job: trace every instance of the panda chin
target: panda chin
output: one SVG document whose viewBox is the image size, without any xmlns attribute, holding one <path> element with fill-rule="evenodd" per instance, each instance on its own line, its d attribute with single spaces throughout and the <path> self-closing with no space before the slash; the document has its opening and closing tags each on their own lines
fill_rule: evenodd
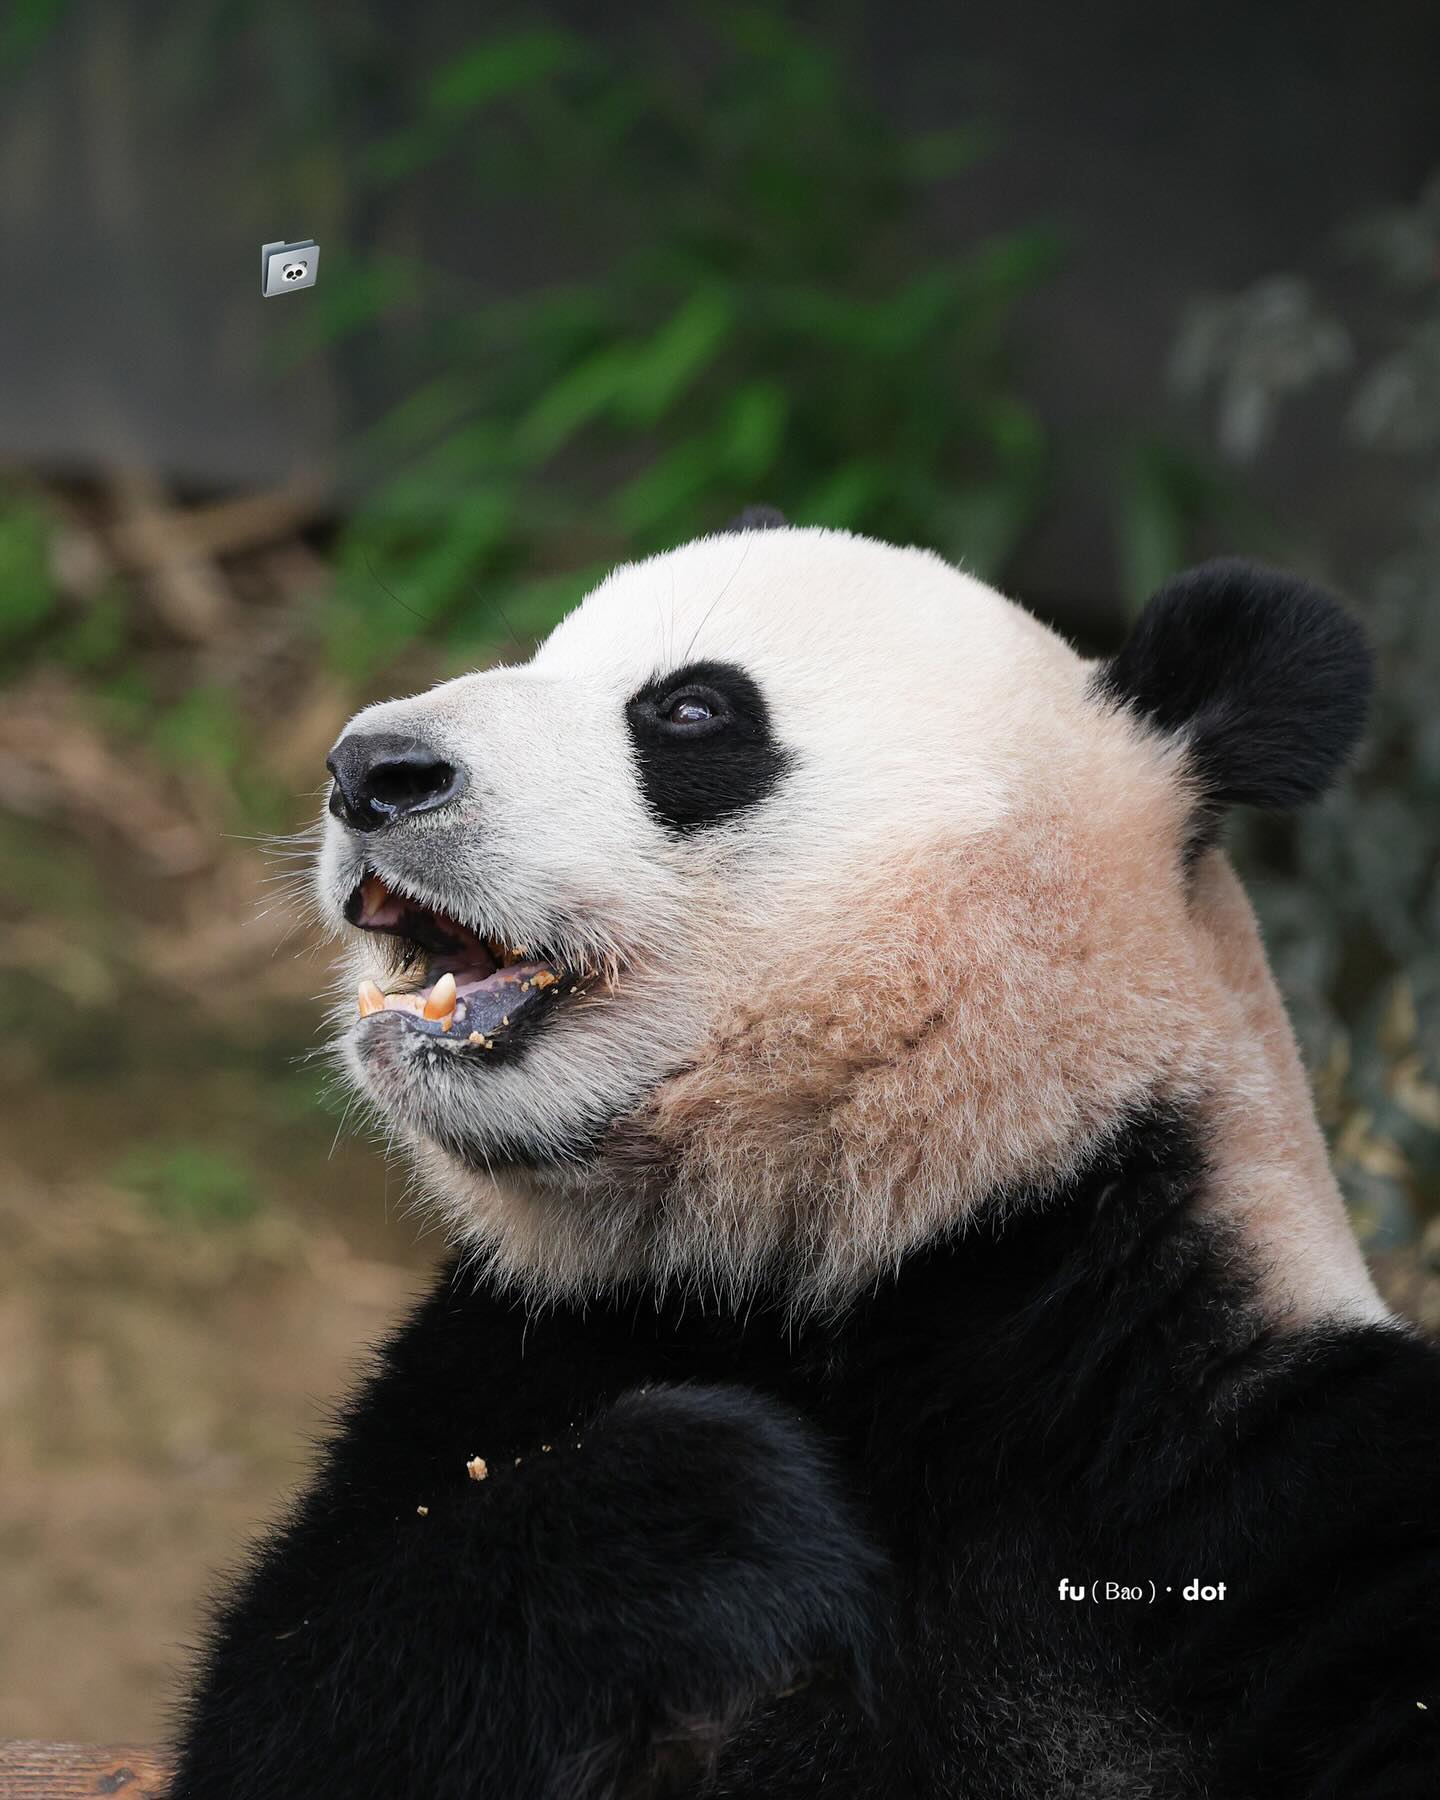
<svg viewBox="0 0 1440 1800">
<path fill-rule="evenodd" d="M 352 1078 L 414 1151 L 438 1150 L 456 1172 L 493 1179 L 509 1170 L 534 1176 L 559 1166 L 573 1172 L 598 1158 L 615 1120 L 578 1109 L 569 1117 L 556 1104 L 548 1082 L 535 1080 L 525 1060 L 550 1010 L 530 1015 L 481 1050 L 427 1030 L 408 1013 L 390 1009 L 362 1021 L 345 1046 Z M 618 1103 L 617 1111 L 628 1110 L 629 1098 Z"/>
</svg>

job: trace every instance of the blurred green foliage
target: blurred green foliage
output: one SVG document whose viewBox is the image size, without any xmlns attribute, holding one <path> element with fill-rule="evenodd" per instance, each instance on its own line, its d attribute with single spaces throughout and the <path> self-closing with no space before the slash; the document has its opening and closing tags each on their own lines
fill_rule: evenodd
<svg viewBox="0 0 1440 1800">
<path fill-rule="evenodd" d="M 45 624 L 57 607 L 58 595 L 49 570 L 47 523 L 40 509 L 20 496 L 0 495 L 0 659 L 21 645 Z"/>
<path fill-rule="evenodd" d="M 529 25 L 486 30 L 416 74 L 397 76 L 363 17 L 318 19 L 272 0 L 200 0 L 144 39 L 157 101 L 176 132 L 199 130 L 200 72 L 243 55 L 260 69 L 273 192 L 333 219 L 323 284 L 276 324 L 285 360 L 327 362 L 360 416 L 347 422 L 334 586 L 296 599 L 304 652 L 357 698 L 382 681 L 416 682 L 542 634 L 609 567 L 717 528 L 747 503 L 767 500 L 798 522 L 850 527 L 932 546 L 982 575 L 997 576 L 1044 500 L 1050 456 L 1045 430 L 1020 395 L 1009 349 L 1017 306 L 1058 261 L 1056 235 L 1040 225 L 970 237 L 940 222 L 936 198 L 990 148 L 975 124 L 916 134 L 894 123 L 868 92 L 845 13 L 806 27 L 783 4 L 716 5 L 584 34 L 532 12 Z M 43 489 L 14 481 L 0 490 L 0 676 L 45 662 L 82 682 L 102 727 L 168 769 L 211 784 L 231 830 L 290 825 L 293 801 L 251 753 L 266 734 L 265 697 L 233 686 L 235 662 L 171 641 L 141 578 L 74 597 L 53 571 L 57 517 Z M 511 240 L 503 284 L 457 271 L 454 244 L 469 222 L 438 228 L 434 200 L 474 190 Z M 55 0 L 34 9 L 39 37 L 63 16 Z"/>
<path fill-rule="evenodd" d="M 1032 226 L 956 247 L 927 241 L 927 204 L 934 185 L 962 175 L 985 146 L 977 130 L 906 136 L 866 96 L 835 39 L 795 25 L 780 6 L 709 8 L 679 36 L 659 24 L 628 56 L 553 25 L 483 39 L 421 83 L 402 125 L 370 146 L 365 174 L 379 192 L 433 170 L 466 171 L 509 205 L 519 233 L 538 220 L 545 250 L 578 272 L 497 297 L 411 255 L 333 268 L 310 310 L 304 341 L 402 360 L 392 375 L 403 397 L 359 443 L 351 476 L 365 497 L 344 539 L 330 641 L 339 666 L 359 675 L 427 631 L 463 647 L 479 636 L 543 631 L 605 567 L 714 529 L 748 501 L 769 500 L 795 521 L 843 526 L 930 545 L 985 575 L 1000 570 L 1044 493 L 1046 433 L 1016 392 L 1006 346 L 1016 304 L 1056 261 L 1054 235 Z"/>
<path fill-rule="evenodd" d="M 6 0 L 6 5 L 0 11 L 0 71 L 21 63 L 37 49 L 60 23 L 68 9 L 69 0 Z"/>
<path fill-rule="evenodd" d="M 128 1151 L 115 1172 L 118 1185 L 135 1193 L 152 1211 L 172 1222 L 199 1226 L 244 1222 L 258 1211 L 261 1199 L 253 1172 L 203 1142 L 178 1142 L 165 1145 L 148 1145 Z"/>
<path fill-rule="evenodd" d="M 1286 551 L 1273 524 L 1218 458 L 1206 456 L 1174 437 L 1156 433 L 1124 447 L 1117 459 L 1111 491 L 1116 562 L 1121 595 L 1132 618 L 1171 575 L 1202 557 L 1206 545 L 1216 540 L 1244 544 L 1251 553 L 1272 553 L 1282 561 Z"/>
<path fill-rule="evenodd" d="M 1236 295 L 1198 301 L 1182 331 L 1174 368 L 1181 389 L 1214 401 L 1217 437 L 1233 460 L 1254 461 L 1274 451 L 1286 400 L 1343 377 L 1349 382 L 1343 426 L 1358 458 L 1381 460 L 1396 498 L 1390 544 L 1369 566 L 1337 568 L 1340 585 L 1359 609 L 1378 655 L 1377 688 L 1370 730 L 1352 776 L 1323 805 L 1288 821 L 1250 821 L 1239 844 L 1276 966 L 1322 1089 L 1342 1174 L 1362 1227 L 1377 1246 L 1408 1240 L 1440 1207 L 1440 714 L 1435 701 L 1440 642 L 1440 180 L 1437 176 L 1415 204 L 1368 216 L 1342 232 L 1341 247 L 1362 278 L 1363 328 L 1345 321 L 1312 285 L 1294 276 L 1272 278 Z"/>
</svg>

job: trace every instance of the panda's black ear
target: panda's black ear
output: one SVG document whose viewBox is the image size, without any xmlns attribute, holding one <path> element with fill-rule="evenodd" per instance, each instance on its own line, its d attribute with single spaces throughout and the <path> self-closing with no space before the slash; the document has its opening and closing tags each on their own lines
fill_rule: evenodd
<svg viewBox="0 0 1440 1800">
<path fill-rule="evenodd" d="M 756 530 L 765 530 L 785 527 L 788 522 L 779 510 L 766 504 L 748 505 L 720 529 L 725 533 L 735 533 Z"/>
<path fill-rule="evenodd" d="M 1372 679 L 1372 658 L 1360 626 L 1329 595 L 1294 576 L 1229 558 L 1208 563 L 1170 580 L 1150 599 L 1126 645 L 1096 675 L 1097 692 L 1130 707 L 1158 729 L 1185 741 L 1204 806 L 1213 813 L 1234 804 L 1281 810 L 1316 798 L 1326 790 L 1356 746 L 1365 724 Z"/>
</svg>

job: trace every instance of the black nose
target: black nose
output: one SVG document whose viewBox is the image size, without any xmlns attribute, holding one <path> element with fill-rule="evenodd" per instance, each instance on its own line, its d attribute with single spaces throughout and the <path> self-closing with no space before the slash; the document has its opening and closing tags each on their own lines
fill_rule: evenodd
<svg viewBox="0 0 1440 1800">
<path fill-rule="evenodd" d="M 406 816 L 433 810 L 459 795 L 467 785 L 464 771 L 437 756 L 433 749 L 419 740 L 392 734 L 349 735 L 342 738 L 327 758 L 326 767 L 335 779 L 328 806 L 332 814 L 357 831 L 369 831 Z"/>
</svg>

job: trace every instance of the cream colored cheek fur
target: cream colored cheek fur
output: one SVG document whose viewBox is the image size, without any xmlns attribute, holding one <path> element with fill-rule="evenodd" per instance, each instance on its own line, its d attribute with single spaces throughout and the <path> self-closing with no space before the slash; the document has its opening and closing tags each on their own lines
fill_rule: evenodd
<svg viewBox="0 0 1440 1800">
<path fill-rule="evenodd" d="M 1220 854 L 1207 856 L 1192 896 L 1176 864 L 1186 803 L 1172 753 L 1114 720 L 1077 754 L 1067 789 L 1032 792 L 1004 824 L 966 839 L 918 846 L 896 866 L 787 919 L 770 968 L 756 966 L 710 996 L 716 1024 L 701 1055 L 614 1130 L 600 1171 L 470 1187 L 470 1241 L 501 1270 L 536 1287 L 579 1289 L 626 1275 L 677 1275 L 731 1290 L 773 1265 L 805 1306 L 837 1301 L 995 1192 L 1063 1177 L 1101 1133 L 1154 1093 L 1196 1105 L 1210 1128 L 1208 1205 L 1233 1221 L 1254 1256 L 1268 1315 L 1282 1323 L 1332 1314 L 1384 1316 L 1345 1221 L 1289 1031 L 1245 898 Z M 454 1172 L 432 1169 L 453 1190 Z"/>
<path fill-rule="evenodd" d="M 1211 978 L 1227 999 L 1223 1029 L 1228 1031 L 1227 1079 L 1218 1085 L 1214 1107 L 1213 1180 L 1208 1204 L 1231 1217 L 1258 1258 L 1276 1324 L 1290 1324 L 1328 1315 L 1387 1320 L 1390 1316 L 1373 1285 L 1347 1217 L 1287 1014 L 1267 961 L 1252 907 L 1227 858 L 1217 851 L 1208 854 L 1196 875 L 1193 915 L 1205 935 Z"/>
</svg>

